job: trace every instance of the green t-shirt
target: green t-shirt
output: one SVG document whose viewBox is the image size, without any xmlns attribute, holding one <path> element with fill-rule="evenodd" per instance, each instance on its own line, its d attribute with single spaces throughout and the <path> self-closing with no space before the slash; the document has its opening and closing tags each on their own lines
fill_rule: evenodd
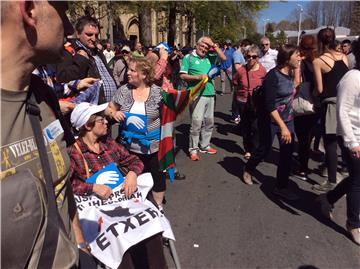
<svg viewBox="0 0 360 269">
<path fill-rule="evenodd" d="M 205 56 L 207 57 L 202 58 L 197 55 L 195 51 L 193 50 L 190 64 L 190 53 L 183 58 L 180 70 L 180 73 L 183 73 L 191 75 L 196 75 L 207 74 L 211 67 L 211 66 L 215 64 L 217 60 L 217 54 L 209 54 Z M 209 80 L 206 84 L 204 89 L 201 95 L 204 96 L 215 96 L 215 89 L 212 80 Z M 188 81 L 188 90 L 192 89 L 199 81 Z"/>
</svg>

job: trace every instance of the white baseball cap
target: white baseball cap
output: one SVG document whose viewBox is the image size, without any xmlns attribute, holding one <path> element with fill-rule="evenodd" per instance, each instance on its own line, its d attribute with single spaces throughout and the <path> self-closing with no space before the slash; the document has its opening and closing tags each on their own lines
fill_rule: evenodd
<svg viewBox="0 0 360 269">
<path fill-rule="evenodd" d="M 101 105 L 95 105 L 90 103 L 84 102 L 82 102 L 75 107 L 71 114 L 71 118 L 70 118 L 72 126 L 79 130 L 82 126 L 86 124 L 90 117 L 90 116 L 102 111 L 104 111 L 108 105 L 108 103 L 105 103 Z"/>
<path fill-rule="evenodd" d="M 122 47 L 121 51 L 125 51 L 130 52 L 130 50 L 129 46 L 126 46 L 126 45 Z"/>
</svg>

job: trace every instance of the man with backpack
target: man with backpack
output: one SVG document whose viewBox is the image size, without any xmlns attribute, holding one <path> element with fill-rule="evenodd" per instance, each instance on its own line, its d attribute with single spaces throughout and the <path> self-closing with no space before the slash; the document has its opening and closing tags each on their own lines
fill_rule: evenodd
<svg viewBox="0 0 360 269">
<path fill-rule="evenodd" d="M 1 154 L 2 158 L 1 169 L 1 241 L 1 268 L 77 268 L 79 255 L 76 245 L 88 253 L 86 242 L 82 234 L 71 187 L 68 176 L 69 172 L 69 158 L 65 148 L 74 141 L 69 128 L 65 123 L 54 91 L 32 72 L 37 66 L 55 62 L 60 60 L 64 35 L 71 34 L 73 29 L 66 15 L 67 2 L 29 1 L 8 1 L 1 3 L 1 27 L 2 31 L 1 46 L 2 50 L 1 57 Z M 89 264 L 86 268 L 93 268 Z"/>
<path fill-rule="evenodd" d="M 190 105 L 190 109 L 191 119 L 189 152 L 191 160 L 195 161 L 199 160 L 198 152 L 210 154 L 216 154 L 217 150 L 211 147 L 210 144 L 211 137 L 214 125 L 214 114 L 215 90 L 213 82 L 210 79 L 206 84 L 204 88 Z M 219 47 L 208 37 L 204 36 L 199 39 L 197 43 L 196 48 L 193 52 L 185 56 L 182 62 L 180 73 L 180 78 L 188 82 L 187 89 L 190 90 L 200 81 L 206 77 L 212 65 L 216 63 L 218 56 L 222 61 L 226 60 L 226 57 Z M 214 53 L 209 54 L 209 49 L 214 49 Z"/>
</svg>

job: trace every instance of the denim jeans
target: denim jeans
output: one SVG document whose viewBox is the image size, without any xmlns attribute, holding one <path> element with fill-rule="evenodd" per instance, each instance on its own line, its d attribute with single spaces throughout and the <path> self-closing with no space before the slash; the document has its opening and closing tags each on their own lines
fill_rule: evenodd
<svg viewBox="0 0 360 269">
<path fill-rule="evenodd" d="M 349 171 L 349 177 L 344 179 L 332 190 L 327 193 L 327 198 L 330 204 L 335 204 L 342 196 L 346 194 L 347 208 L 347 221 L 350 226 L 356 228 L 360 228 L 360 172 L 360 159 L 353 158 L 351 154 L 350 150 L 342 147 L 342 153 L 343 159 L 348 167 Z M 342 144 L 342 141 L 338 143 Z"/>
<path fill-rule="evenodd" d="M 189 152 L 191 153 L 196 151 L 200 148 L 205 149 L 209 147 L 213 129 L 214 127 L 214 109 L 215 101 L 213 96 L 205 97 L 201 95 L 198 99 L 190 104 L 190 113 L 191 121 L 189 145 Z"/>
<path fill-rule="evenodd" d="M 250 172 L 254 171 L 258 164 L 264 159 L 271 149 L 272 145 L 275 135 L 278 137 L 280 146 L 280 158 L 278 162 L 277 172 L 276 179 L 275 187 L 282 189 L 287 187 L 289 181 L 289 177 L 291 172 L 292 161 L 292 157 L 294 145 L 294 126 L 293 121 L 286 123 L 288 128 L 292 135 L 292 140 L 290 144 L 286 144 L 281 141 L 281 132 L 279 127 L 275 124 L 270 122 L 269 116 L 263 117 L 259 117 L 258 123 L 259 135 L 259 145 L 254 151 L 250 158 L 245 167 L 245 171 Z"/>
</svg>

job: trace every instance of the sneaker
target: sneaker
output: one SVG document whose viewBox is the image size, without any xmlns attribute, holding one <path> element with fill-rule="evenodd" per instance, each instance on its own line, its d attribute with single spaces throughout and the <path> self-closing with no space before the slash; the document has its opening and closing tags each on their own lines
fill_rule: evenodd
<svg viewBox="0 0 360 269">
<path fill-rule="evenodd" d="M 243 176 L 243 180 L 245 184 L 249 185 L 253 185 L 252 177 L 250 173 L 245 171 L 244 170 Z"/>
<path fill-rule="evenodd" d="M 352 240 L 358 245 L 360 245 L 360 227 L 358 228 L 354 228 L 352 227 L 348 224 L 346 224 L 346 227 L 351 236 Z"/>
<path fill-rule="evenodd" d="M 313 190 L 318 192 L 323 193 L 327 192 L 333 189 L 336 185 L 335 183 L 331 183 L 327 180 L 319 184 L 315 184 L 312 188 Z"/>
<path fill-rule="evenodd" d="M 175 172 L 174 177 L 175 175 L 175 180 L 185 180 L 186 178 L 186 176 L 185 175 L 180 173 L 181 172 L 176 171 L 178 172 Z"/>
<path fill-rule="evenodd" d="M 326 194 L 324 193 L 325 194 L 320 194 L 316 199 L 316 203 L 317 201 L 320 205 L 321 212 L 323 216 L 327 218 L 332 220 L 333 219 L 333 215 L 332 212 L 334 207 L 328 201 Z"/>
<path fill-rule="evenodd" d="M 293 175 L 295 177 L 300 179 L 304 181 L 307 181 L 308 179 L 306 172 L 300 171 L 298 170 L 294 172 Z"/>
<path fill-rule="evenodd" d="M 204 153 L 210 154 L 212 155 L 217 153 L 217 150 L 213 148 L 209 147 L 206 149 L 199 149 L 199 152 Z"/>
<path fill-rule="evenodd" d="M 193 161 L 198 161 L 199 159 L 199 157 L 197 153 L 191 153 L 190 155 L 190 159 Z"/>
<path fill-rule="evenodd" d="M 273 195 L 274 194 L 283 198 L 287 200 L 291 200 L 292 201 L 297 200 L 299 199 L 298 195 L 293 192 L 290 188 L 286 188 L 280 189 L 276 187 L 275 187 L 273 191 Z"/>
</svg>

